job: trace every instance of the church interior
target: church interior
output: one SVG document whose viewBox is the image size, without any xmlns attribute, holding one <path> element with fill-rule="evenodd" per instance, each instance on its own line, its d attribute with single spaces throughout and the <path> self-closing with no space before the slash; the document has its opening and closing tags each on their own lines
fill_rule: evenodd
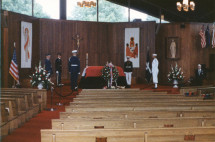
<svg viewBox="0 0 215 142">
<path fill-rule="evenodd" d="M 0 94 L 1 112 L 0 141 L 5 142 L 183 142 L 187 141 L 206 142 L 215 142 L 215 137 L 215 26 L 215 0 L 200 1 L 196 0 L 165 0 L 159 1 L 153 0 L 38 0 L 1 0 L 1 51 Z M 51 11 L 49 16 L 45 8 Z M 51 17 L 55 12 L 57 17 Z"/>
</svg>

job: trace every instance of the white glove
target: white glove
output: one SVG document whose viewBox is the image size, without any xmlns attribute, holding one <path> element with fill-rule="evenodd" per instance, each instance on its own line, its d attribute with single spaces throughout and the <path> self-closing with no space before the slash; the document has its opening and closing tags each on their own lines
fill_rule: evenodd
<svg viewBox="0 0 215 142">
<path fill-rule="evenodd" d="M 57 75 L 59 72 L 60 71 L 56 71 Z"/>
<path fill-rule="evenodd" d="M 77 73 L 80 74 L 80 73 L 81 72 Z"/>
</svg>

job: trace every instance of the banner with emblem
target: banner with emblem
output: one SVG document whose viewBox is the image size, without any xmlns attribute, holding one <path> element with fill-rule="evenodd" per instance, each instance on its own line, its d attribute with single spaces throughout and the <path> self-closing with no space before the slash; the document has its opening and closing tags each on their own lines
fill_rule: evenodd
<svg viewBox="0 0 215 142">
<path fill-rule="evenodd" d="M 31 68 L 32 52 L 32 23 L 30 23 L 22 21 L 21 24 L 21 68 Z"/>
<path fill-rule="evenodd" d="M 135 68 L 139 68 L 139 49 L 140 43 L 139 45 L 140 29 L 138 28 L 125 28 L 125 43 L 124 47 L 125 45 L 124 54 L 124 61 L 128 60 L 127 59 L 126 57 L 128 56 L 130 57 L 130 61 L 132 61 L 134 69 Z"/>
</svg>

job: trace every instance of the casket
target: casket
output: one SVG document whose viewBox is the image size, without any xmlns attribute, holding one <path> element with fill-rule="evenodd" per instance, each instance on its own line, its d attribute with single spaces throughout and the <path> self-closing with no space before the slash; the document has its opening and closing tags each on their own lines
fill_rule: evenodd
<svg viewBox="0 0 215 142">
<path fill-rule="evenodd" d="M 85 68 L 82 74 L 81 80 L 79 84 L 79 88 L 86 89 L 101 89 L 105 87 L 106 85 L 107 87 L 107 83 L 102 77 L 102 69 L 105 67 L 103 66 L 87 66 L 89 67 Z M 117 80 L 117 85 L 120 86 L 126 86 L 126 80 L 124 72 L 122 68 L 117 66 L 116 67 L 119 73 L 119 76 Z"/>
</svg>

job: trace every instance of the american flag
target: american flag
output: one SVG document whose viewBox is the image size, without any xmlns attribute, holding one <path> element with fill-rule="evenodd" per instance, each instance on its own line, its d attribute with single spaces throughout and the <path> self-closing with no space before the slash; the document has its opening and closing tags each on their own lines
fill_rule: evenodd
<svg viewBox="0 0 215 142">
<path fill-rule="evenodd" d="M 204 28 L 204 24 L 201 28 L 201 29 L 199 33 L 200 37 L 201 35 L 201 44 L 202 48 L 205 48 L 206 46 L 206 40 Z"/>
<path fill-rule="evenodd" d="M 212 40 L 212 48 L 214 48 L 215 46 L 215 26 L 213 25 Z"/>
<path fill-rule="evenodd" d="M 16 57 L 16 49 L 14 48 L 13 56 L 11 62 L 9 70 L 9 72 L 14 79 L 15 80 L 18 82 L 19 80 L 19 73 L 18 75 L 19 71 L 18 73 L 18 67 Z"/>
</svg>

